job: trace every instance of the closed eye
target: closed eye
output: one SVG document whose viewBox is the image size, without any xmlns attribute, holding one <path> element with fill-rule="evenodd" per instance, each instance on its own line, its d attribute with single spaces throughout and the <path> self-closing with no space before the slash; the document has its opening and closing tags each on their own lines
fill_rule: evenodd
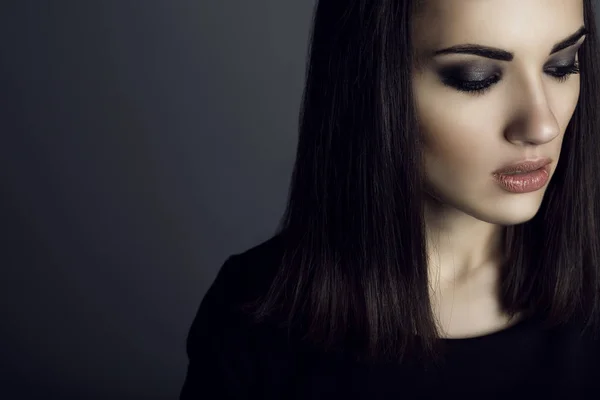
<svg viewBox="0 0 600 400">
<path fill-rule="evenodd" d="M 463 79 L 464 76 L 468 76 L 470 72 L 461 71 L 451 67 L 447 72 L 441 72 L 441 79 L 443 84 L 459 91 L 475 95 L 480 95 L 488 91 L 496 84 L 501 81 L 502 76 L 501 72 L 494 72 L 482 79 Z M 571 75 L 580 73 L 578 62 L 574 61 L 570 64 L 545 68 L 544 72 L 558 81 L 563 82 L 567 81 Z"/>
<path fill-rule="evenodd" d="M 547 73 L 556 78 L 560 82 L 566 81 L 571 75 L 580 73 L 579 66 L 578 62 L 575 61 L 571 64 L 566 66 L 554 67 L 547 69 Z"/>
</svg>

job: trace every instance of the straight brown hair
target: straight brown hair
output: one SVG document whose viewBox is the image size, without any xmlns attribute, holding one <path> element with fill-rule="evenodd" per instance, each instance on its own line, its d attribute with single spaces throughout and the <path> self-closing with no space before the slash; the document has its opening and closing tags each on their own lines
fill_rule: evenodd
<svg viewBox="0 0 600 400">
<path fill-rule="evenodd" d="M 286 211 L 276 232 L 284 238 L 285 254 L 269 292 L 248 308 L 257 322 L 274 315 L 283 316 L 284 325 L 326 351 L 350 351 L 359 361 L 402 361 L 407 354 L 425 360 L 437 360 L 441 347 L 429 297 L 422 192 L 421 145 L 411 89 L 411 20 L 415 5 L 413 1 L 387 0 L 360 0 L 345 2 L 322 0 L 315 6 L 303 99 L 299 121 L 299 140 Z M 505 243 L 508 261 L 502 271 L 502 304 L 507 312 L 541 316 L 548 328 L 575 319 L 585 321 L 585 329 L 599 330 L 600 261 L 599 213 L 600 129 L 600 65 L 597 32 L 591 1 L 585 0 L 585 25 L 589 33 L 579 52 L 581 87 L 578 105 L 565 133 L 560 158 L 538 213 L 528 222 L 506 228 Z"/>
</svg>

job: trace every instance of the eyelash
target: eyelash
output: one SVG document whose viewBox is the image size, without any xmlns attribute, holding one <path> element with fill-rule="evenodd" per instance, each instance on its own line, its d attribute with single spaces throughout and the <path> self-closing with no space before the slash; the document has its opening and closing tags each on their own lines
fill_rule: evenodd
<svg viewBox="0 0 600 400">
<path fill-rule="evenodd" d="M 469 93 L 475 95 L 479 95 L 483 94 L 493 87 L 493 85 L 500 81 L 500 74 L 496 74 L 486 80 L 478 81 L 471 81 L 451 80 L 444 82 L 447 85 L 456 89 L 457 90 Z M 571 75 L 580 73 L 579 64 L 576 62 L 572 64 L 564 67 L 556 67 L 549 74 L 559 82 L 566 82 Z"/>
</svg>

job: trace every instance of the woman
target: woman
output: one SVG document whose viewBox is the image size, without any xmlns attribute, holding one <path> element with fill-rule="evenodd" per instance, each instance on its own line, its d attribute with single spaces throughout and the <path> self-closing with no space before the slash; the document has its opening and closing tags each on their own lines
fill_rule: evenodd
<svg viewBox="0 0 600 400">
<path fill-rule="evenodd" d="M 300 126 L 299 144 L 287 210 L 276 236 L 258 246 L 228 258 L 202 302 L 188 337 L 189 367 L 180 399 L 205 398 L 315 399 L 336 396 L 348 398 L 435 398 L 456 395 L 489 398 L 523 394 L 541 398 L 600 398 L 600 360 L 599 327 L 600 267 L 598 172 L 600 168 L 599 55 L 591 0 L 368 0 L 344 1 L 320 0 L 316 8 Z"/>
</svg>

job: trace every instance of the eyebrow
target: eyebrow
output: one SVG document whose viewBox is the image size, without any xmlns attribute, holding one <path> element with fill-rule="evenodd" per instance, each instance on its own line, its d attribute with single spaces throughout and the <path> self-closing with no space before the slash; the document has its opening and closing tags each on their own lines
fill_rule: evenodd
<svg viewBox="0 0 600 400">
<path fill-rule="evenodd" d="M 436 56 L 446 54 L 471 54 L 492 59 L 504 61 L 512 61 L 514 54 L 510 52 L 501 49 L 474 44 L 463 44 L 454 46 L 440 50 L 434 52 L 433 56 Z M 551 55 L 557 52 L 573 45 L 582 37 L 588 33 L 587 29 L 583 26 L 574 33 L 554 45 L 549 55 Z"/>
</svg>

